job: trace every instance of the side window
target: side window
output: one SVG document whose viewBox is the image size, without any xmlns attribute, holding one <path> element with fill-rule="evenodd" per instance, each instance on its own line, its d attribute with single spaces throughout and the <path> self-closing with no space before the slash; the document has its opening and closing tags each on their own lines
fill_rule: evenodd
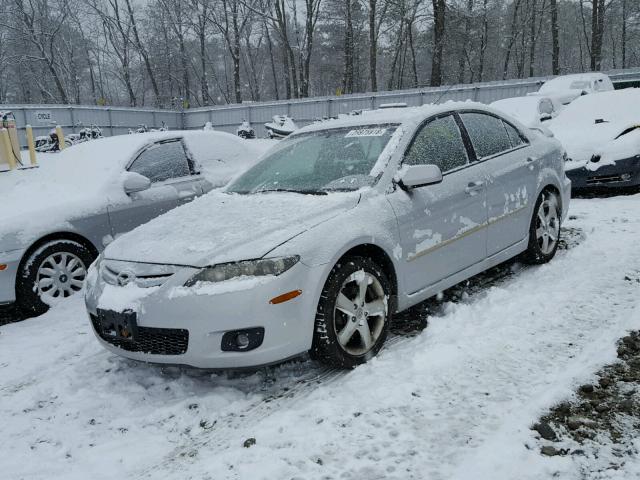
<svg viewBox="0 0 640 480">
<path fill-rule="evenodd" d="M 503 122 L 505 128 L 507 132 L 509 138 L 511 142 L 511 147 L 515 148 L 522 145 L 526 143 L 526 142 L 516 128 L 509 124 L 510 123 Z"/>
<path fill-rule="evenodd" d="M 502 120 L 494 116 L 481 113 L 470 112 L 460 114 L 476 153 L 477 158 L 480 159 L 500 153 L 512 148 L 510 139 L 505 128 Z"/>
<path fill-rule="evenodd" d="M 439 166 L 443 173 L 468 163 L 468 157 L 459 128 L 453 116 L 449 115 L 444 117 L 434 119 L 425 125 L 416 135 L 404 158 L 404 162 L 409 165 L 435 164 Z"/>
<path fill-rule="evenodd" d="M 153 182 L 161 182 L 173 178 L 177 178 L 190 175 L 189 163 L 183 146 L 181 140 L 154 144 L 139 155 L 128 170 L 134 172 L 138 173 L 148 178 Z"/>
</svg>

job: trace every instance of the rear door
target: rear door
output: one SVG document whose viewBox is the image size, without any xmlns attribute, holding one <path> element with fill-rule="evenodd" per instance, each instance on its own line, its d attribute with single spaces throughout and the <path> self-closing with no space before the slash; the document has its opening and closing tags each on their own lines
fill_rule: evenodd
<svg viewBox="0 0 640 480">
<path fill-rule="evenodd" d="M 530 202 L 535 200 L 537 176 L 539 167 L 539 159 L 532 154 L 532 149 L 526 137 L 514 126 L 494 114 L 479 112 L 461 112 L 460 116 L 474 148 L 477 161 L 482 164 L 486 175 L 488 219 L 487 236 L 487 255 L 491 256 L 517 243 L 527 235 L 530 219 L 528 215 Z"/>
<path fill-rule="evenodd" d="M 405 191 L 399 188 L 388 196 L 398 220 L 404 266 L 403 270 L 409 294 L 415 293 L 484 259 L 486 254 L 486 195 L 483 174 L 470 159 L 458 122 L 453 114 L 447 114 L 430 120 L 419 129 L 406 152 L 403 165 L 435 164 L 439 166 L 443 173 L 442 183 Z"/>
<path fill-rule="evenodd" d="M 144 150 L 131 162 L 126 170 L 143 175 L 151 180 L 151 187 L 147 190 L 130 195 L 131 202 L 108 206 L 112 232 L 114 236 L 124 233 L 180 205 L 192 200 L 197 196 L 202 194 L 201 175 L 195 168 L 193 162 L 187 153 L 181 139 L 177 138 L 154 143 Z"/>
</svg>

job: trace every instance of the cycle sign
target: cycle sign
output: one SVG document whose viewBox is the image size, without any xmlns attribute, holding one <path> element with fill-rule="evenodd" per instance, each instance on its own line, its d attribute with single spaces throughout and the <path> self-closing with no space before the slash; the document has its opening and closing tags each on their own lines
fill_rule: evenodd
<svg viewBox="0 0 640 480">
<path fill-rule="evenodd" d="M 53 121 L 53 117 L 51 111 L 36 111 L 34 115 L 35 115 L 35 118 L 36 122 L 40 123 L 49 124 Z"/>
</svg>

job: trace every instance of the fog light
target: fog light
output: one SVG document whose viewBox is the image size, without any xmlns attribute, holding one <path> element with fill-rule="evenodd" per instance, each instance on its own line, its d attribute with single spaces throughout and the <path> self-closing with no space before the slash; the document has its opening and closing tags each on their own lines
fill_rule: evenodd
<svg viewBox="0 0 640 480">
<path fill-rule="evenodd" d="M 236 336 L 236 337 L 235 341 L 238 348 L 243 350 L 247 348 L 249 346 L 250 340 L 247 334 L 245 333 L 241 333 Z"/>
<path fill-rule="evenodd" d="M 263 327 L 257 327 L 253 328 L 225 332 L 221 341 L 221 351 L 230 351 L 243 352 L 252 350 L 259 347 L 263 342 L 265 330 Z"/>
</svg>

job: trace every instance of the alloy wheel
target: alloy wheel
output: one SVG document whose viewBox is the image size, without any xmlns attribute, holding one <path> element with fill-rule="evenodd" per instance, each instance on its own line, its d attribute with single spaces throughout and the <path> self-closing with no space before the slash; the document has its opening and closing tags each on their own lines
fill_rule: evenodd
<svg viewBox="0 0 640 480">
<path fill-rule="evenodd" d="M 560 221 L 558 213 L 558 200 L 556 195 L 550 191 L 543 193 L 543 200 L 538 209 L 536 221 L 536 240 L 539 246 L 541 252 L 545 255 L 549 255 L 554 249 L 559 239 L 560 227 Z"/>
<path fill-rule="evenodd" d="M 367 354 L 375 345 L 383 330 L 387 318 L 388 304 L 382 284 L 375 276 L 363 270 L 359 270 L 353 273 L 343 282 L 336 300 L 334 314 L 335 330 L 340 347 L 348 354 L 358 356 Z"/>
</svg>

